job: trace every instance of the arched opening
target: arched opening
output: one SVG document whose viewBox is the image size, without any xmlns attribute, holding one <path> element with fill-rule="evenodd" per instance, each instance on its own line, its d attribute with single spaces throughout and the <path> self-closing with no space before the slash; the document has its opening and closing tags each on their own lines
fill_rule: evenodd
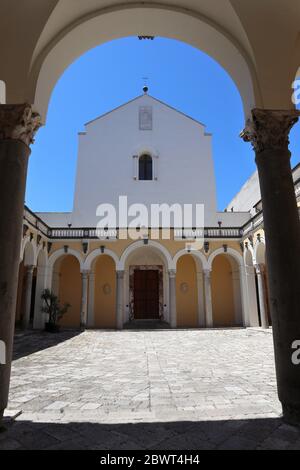
<svg viewBox="0 0 300 470">
<path fill-rule="evenodd" d="M 78 12 L 78 17 L 70 21 L 58 23 L 53 18 L 57 12 L 54 6 L 49 3 L 49 7 L 53 6 L 53 15 L 48 23 L 45 15 L 44 20 L 44 30 L 39 41 L 35 41 L 36 47 L 33 58 L 28 50 L 27 56 L 32 65 L 31 75 L 26 67 L 24 60 L 20 61 L 26 75 L 32 77 L 32 81 L 24 86 L 25 94 L 20 93 L 14 81 L 12 85 L 7 81 L 8 88 L 15 88 L 17 97 L 29 97 L 30 102 L 34 102 L 33 97 L 38 95 L 35 85 L 41 76 L 40 72 L 47 59 L 48 64 L 43 70 L 44 77 L 49 77 L 45 94 L 41 85 L 40 95 L 44 101 L 41 106 L 42 112 L 46 112 L 48 97 L 54 87 L 50 85 L 60 73 L 62 68 L 71 60 L 74 55 L 92 45 L 98 32 L 100 41 L 116 34 L 136 34 L 136 29 L 132 27 L 132 23 L 145 34 L 158 34 L 160 30 L 166 32 L 171 37 L 186 38 L 186 32 L 190 30 L 190 37 L 197 43 L 204 44 L 222 58 L 229 70 L 231 64 L 236 63 L 238 68 L 241 63 L 247 67 L 241 67 L 246 74 L 236 69 L 236 83 L 243 88 L 247 112 L 255 105 L 267 109 L 290 109 L 290 99 L 284 71 L 273 86 L 269 86 L 268 76 L 274 76 L 272 65 L 272 52 L 265 41 L 265 49 L 258 47 L 264 31 L 257 31 L 257 36 L 250 25 L 258 23 L 251 20 L 257 16 L 256 11 L 237 10 L 236 6 L 239 2 L 223 2 L 235 13 L 234 17 L 224 14 L 224 23 L 204 8 L 199 15 L 188 9 L 184 10 L 176 7 L 177 11 L 167 10 L 157 4 L 144 4 L 149 8 L 139 10 L 133 2 L 128 9 L 122 5 L 115 8 L 123 8 L 125 16 L 114 17 L 113 26 L 109 20 L 110 15 L 119 15 L 119 11 L 108 7 L 100 13 L 95 11 Z M 276 261 L 276 239 L 272 248 L 270 242 L 270 256 L 274 257 L 272 280 L 273 297 L 272 302 L 277 303 L 278 308 L 274 310 L 274 315 L 279 312 L 284 320 L 278 322 L 278 326 L 275 336 L 276 360 L 277 359 L 279 394 L 284 406 L 284 416 L 291 420 L 299 415 L 299 404 L 288 400 L 293 396 L 296 380 L 296 375 L 290 363 L 290 354 L 288 348 L 280 348 L 281 344 L 289 342 L 289 336 L 293 334 L 291 325 L 297 325 L 297 317 L 298 311 L 297 304 L 294 300 L 293 291 L 297 291 L 296 281 L 294 282 L 291 275 L 286 283 L 284 265 L 292 265 L 291 273 L 295 272 L 295 281 L 299 276 L 296 267 L 296 255 L 293 259 L 293 248 L 297 249 L 297 241 L 291 239 L 290 248 L 286 264 L 280 256 Z M 267 196 L 263 194 L 265 214 L 270 207 L 271 216 L 265 219 L 270 234 L 268 242 L 272 241 L 277 229 L 280 245 L 284 246 L 285 236 L 284 230 L 287 226 L 295 233 L 298 228 L 297 223 L 296 210 L 293 217 L 288 215 L 289 202 L 285 204 L 285 192 L 287 201 L 293 202 L 292 185 L 289 181 L 289 168 L 282 172 L 282 185 L 276 192 L 276 180 L 280 181 L 279 165 L 277 165 L 278 174 L 273 177 L 273 195 L 278 194 L 278 200 L 280 204 L 271 204 Z M 252 100 L 253 91 L 251 85 L 251 79 L 247 80 L 252 71 L 252 61 L 254 65 L 264 92 L 264 97 L 260 101 L 258 86 L 255 91 L 256 101 Z M 270 35 L 275 35 L 276 26 L 279 24 L 280 10 L 270 18 Z M 270 61 L 269 74 L 262 66 L 264 52 Z M 291 27 L 291 38 L 290 46 L 286 51 L 293 49 L 293 42 L 298 32 Z M 261 175 L 261 181 L 268 183 L 268 179 L 272 180 L 272 172 L 266 171 L 265 176 Z M 279 287 L 288 286 L 282 293 L 276 294 L 276 283 Z M 284 67 L 280 67 L 282 71 L 291 69 L 288 58 Z M 10 226 L 10 232 L 13 236 L 13 225 L 7 216 L 7 226 Z M 66 2 L 57 2 L 57 7 L 66 6 Z M 57 64 L 57 57 L 63 58 L 63 64 Z M 288 51 L 285 55 L 283 45 L 281 56 L 289 57 Z M 20 191 L 19 208 L 23 202 L 23 198 Z M 3 242 L 4 247 L 11 243 L 10 236 L 8 241 Z M 20 76 L 20 80 L 26 82 L 23 72 Z M 104 26 L 97 21 L 100 16 L 103 20 Z M 36 98 L 36 106 L 38 110 L 40 102 Z M 78 49 L 72 49 L 71 45 L 78 45 Z M 280 216 L 280 208 L 283 215 L 281 225 Z M 205 8 L 209 2 L 201 2 Z M 154 19 L 159 23 L 156 30 Z M 223 25 L 224 29 L 218 28 L 217 24 Z M 16 273 L 12 272 L 11 278 L 15 278 Z M 269 191 L 269 198 L 272 198 L 272 191 Z M 283 106 L 275 107 L 276 102 Z M 196 22 L 193 28 L 191 22 Z M 33 30 L 35 36 L 38 30 Z M 281 139 L 284 145 L 286 139 Z M 277 94 L 278 98 L 271 99 Z M 274 44 L 270 37 L 270 44 Z M 220 8 L 222 15 L 224 10 Z M 180 35 L 180 27 L 183 31 Z M 56 31 L 54 35 L 52 28 Z M 286 108 L 282 105 L 287 104 Z"/>
<path fill-rule="evenodd" d="M 144 6 L 117 7 L 95 11 L 91 14 L 83 16 L 70 27 L 63 29 L 58 37 L 54 37 L 48 45 L 49 38 L 41 37 L 33 55 L 28 95 L 34 97 L 33 102 L 45 120 L 50 95 L 56 82 L 68 65 L 81 55 L 96 46 L 112 40 L 126 37 L 143 35 L 176 39 L 196 47 L 212 57 L 229 73 L 237 85 L 243 98 L 245 112 L 246 116 L 254 106 L 256 96 L 256 102 L 258 106 L 261 98 L 252 60 L 245 52 L 244 48 L 230 38 L 227 32 L 221 28 L 219 24 L 206 19 L 205 17 L 178 7 L 162 6 L 156 7 L 151 4 L 151 6 L 143 5 Z"/>
<path fill-rule="evenodd" d="M 125 288 L 125 322 L 132 321 L 169 321 L 169 289 L 167 261 L 164 255 L 154 246 L 141 244 L 137 242 L 132 250 L 124 259 L 125 265 L 124 282 Z"/>
<path fill-rule="evenodd" d="M 61 38 L 53 48 L 48 50 L 48 56 L 40 59 L 46 59 L 37 66 L 36 73 L 37 83 L 35 107 L 39 110 L 42 108 L 45 116 L 48 103 L 49 97 L 53 87 L 63 70 L 78 56 L 97 44 L 100 44 L 115 38 L 110 36 L 102 23 L 103 29 L 99 28 L 100 17 L 103 21 L 104 15 L 100 15 L 92 19 L 93 25 L 98 25 L 98 31 L 96 36 L 86 29 L 87 36 L 84 36 L 83 42 L 78 45 L 79 49 L 75 50 L 71 48 L 69 42 L 65 51 L 67 55 L 61 54 L 67 44 L 68 40 L 75 37 L 79 31 L 76 28 L 71 32 L 61 36 Z M 236 67 L 237 61 L 235 46 L 230 50 L 231 45 L 227 51 L 227 57 L 225 61 L 220 50 L 219 52 L 217 47 L 213 47 L 205 40 L 206 36 L 212 33 L 210 26 L 206 25 L 207 29 L 202 38 L 197 42 L 193 36 L 189 37 L 190 31 L 185 38 L 177 31 L 169 35 L 175 24 L 171 21 L 167 27 L 171 29 L 168 33 L 162 29 L 162 36 L 176 38 L 190 44 L 212 56 L 230 73 L 241 93 L 244 102 L 244 106 L 247 107 L 252 98 L 253 91 L 250 70 L 247 63 L 242 58 L 242 64 Z M 148 153 L 135 154 L 140 156 L 139 161 L 139 179 L 145 180 L 149 180 L 153 179 L 153 163 L 152 158 Z M 216 42 L 224 52 L 224 38 L 222 34 L 222 41 L 219 43 L 219 34 L 215 30 L 216 35 L 215 38 Z M 119 12 L 114 12 L 115 13 L 105 17 L 113 22 Z M 153 8 L 150 15 L 152 20 L 157 19 Z M 190 18 L 184 18 L 187 22 L 192 21 L 194 29 L 196 23 Z M 145 146 L 141 152 L 149 152 L 149 147 Z M 82 26 L 85 30 L 88 22 L 89 21 L 82 23 Z M 246 81 L 249 86 L 246 93 L 245 85 Z M 87 38 L 89 36 L 88 43 L 83 44 Z M 133 16 L 135 11 L 134 9 L 130 11 Z M 99 30 L 104 37 L 99 37 Z M 150 27 L 155 27 L 155 20 L 152 26 Z M 124 37 L 121 32 L 119 37 Z M 156 176 L 156 162 L 155 164 L 155 174 Z M 199 17 L 197 21 L 199 26 Z M 144 9 L 143 14 L 146 14 Z M 228 58 L 228 63 L 226 64 Z M 241 90 L 242 86 L 243 92 Z"/>
<path fill-rule="evenodd" d="M 196 263 L 193 257 L 187 254 L 180 257 L 177 262 L 176 277 L 176 302 L 177 326 L 186 327 L 198 327 L 198 295 L 202 293 L 198 293 Z"/>
<path fill-rule="evenodd" d="M 153 179 L 153 160 L 151 156 L 146 154 L 139 156 L 139 180 L 146 180 L 148 181 Z"/>
<path fill-rule="evenodd" d="M 239 266 L 237 262 L 232 256 L 225 254 L 219 254 L 214 259 L 212 265 L 212 299 L 213 321 L 214 327 L 225 327 L 242 326 L 242 305 L 241 298 L 240 277 Z"/>
<path fill-rule="evenodd" d="M 65 64 L 61 73 L 66 72 L 57 83 L 60 74 L 56 76 L 56 80 L 51 86 L 52 95 L 47 124 L 43 130 L 43 134 L 39 132 L 37 141 L 33 149 L 33 154 L 31 158 L 31 162 L 36 161 L 36 166 L 42 165 L 42 161 L 43 153 L 52 154 L 53 162 L 53 166 L 49 170 L 48 177 L 50 182 L 54 179 L 58 188 L 54 197 L 61 201 L 66 199 L 68 193 L 69 205 L 67 209 L 65 205 L 63 210 L 68 210 L 71 206 L 72 193 L 74 184 L 69 177 L 74 174 L 75 158 L 68 172 L 65 166 L 64 159 L 59 157 L 59 152 L 53 147 L 59 146 L 61 152 L 67 157 L 69 150 L 69 146 L 65 144 L 68 141 L 74 150 L 77 143 L 76 132 L 82 129 L 83 122 L 90 121 L 98 115 L 99 117 L 114 108 L 125 103 L 131 98 L 139 93 L 140 88 L 137 83 L 135 89 L 128 92 L 128 87 L 121 87 L 117 81 L 115 84 L 121 90 L 127 90 L 124 92 L 113 93 L 114 98 L 111 98 L 107 103 L 107 97 L 110 96 L 110 86 L 105 79 L 101 86 L 106 90 L 107 96 L 103 100 L 105 104 L 103 108 L 98 104 L 98 100 L 94 100 L 95 94 L 99 94 L 99 82 L 95 84 L 95 77 L 102 66 L 107 69 L 106 63 L 100 63 L 108 54 L 113 52 L 118 43 L 122 45 L 122 49 L 127 50 L 128 55 L 124 52 L 126 59 L 130 60 L 130 52 L 131 48 L 135 47 L 134 43 L 140 43 L 135 37 L 122 37 L 113 41 L 108 38 L 102 42 L 97 35 L 99 46 L 84 54 L 87 50 L 82 50 L 83 56 L 80 57 L 76 54 L 73 60 L 77 59 L 66 71 L 65 69 L 70 63 Z M 230 157 L 237 153 L 236 148 L 237 145 L 242 152 L 245 147 L 243 143 L 237 138 L 234 144 L 234 150 L 230 152 L 230 140 L 229 135 L 237 135 L 239 130 L 244 125 L 243 101 L 244 97 L 233 76 L 227 76 L 227 67 L 221 68 L 222 64 L 215 55 L 213 51 L 208 50 L 206 41 L 200 44 L 195 44 L 195 39 L 185 40 L 180 37 L 176 42 L 176 35 L 170 35 L 169 40 L 167 33 L 161 36 L 157 36 L 151 44 L 158 44 L 163 49 L 172 46 L 182 50 L 180 60 L 181 61 L 185 60 L 183 51 L 193 54 L 191 63 L 194 64 L 201 61 L 201 57 L 205 57 L 209 62 L 205 70 L 210 70 L 206 83 L 211 83 L 211 77 L 216 77 L 215 87 L 222 88 L 224 79 L 225 92 L 223 91 L 224 96 L 229 97 L 233 96 L 233 99 L 228 98 L 227 105 L 235 108 L 231 115 L 237 116 L 234 128 L 225 128 L 224 123 L 225 116 L 222 120 L 222 124 L 217 124 L 207 123 L 210 128 L 209 130 L 214 133 L 214 141 L 219 140 L 215 146 L 216 149 L 222 149 L 222 159 L 217 156 L 215 158 L 216 163 L 215 168 L 217 181 L 222 184 L 223 179 L 227 177 L 232 177 Z M 158 181 L 158 185 L 150 184 L 145 184 L 145 190 L 149 191 L 155 191 L 156 186 L 164 183 L 160 176 L 167 175 L 172 171 L 170 165 L 165 163 L 166 159 L 158 157 L 157 153 L 152 151 L 151 141 L 149 131 L 146 130 L 137 138 L 142 139 L 138 147 L 135 140 L 132 148 L 140 148 L 139 151 L 132 153 L 134 160 L 134 171 L 132 171 L 132 165 L 129 161 L 129 165 L 123 164 L 128 160 L 125 156 L 128 150 L 124 147 L 124 157 L 121 165 L 118 167 L 120 171 L 115 173 L 115 186 L 122 187 L 128 177 L 127 173 L 132 173 L 128 176 L 136 181 L 138 179 L 152 181 Z M 209 90 L 205 95 L 210 96 L 210 100 L 202 96 L 200 101 L 200 91 L 206 87 L 205 83 L 201 84 L 193 82 L 184 88 L 184 98 L 178 98 L 178 87 L 181 83 L 173 84 L 166 96 L 166 103 L 172 104 L 175 108 L 180 109 L 185 113 L 192 116 L 195 120 L 204 121 L 204 118 L 209 101 L 209 109 L 218 103 L 212 103 L 212 94 Z M 48 67 L 48 57 L 42 67 L 38 81 L 38 83 L 35 107 L 38 109 L 42 106 L 48 105 L 49 95 L 47 98 L 47 103 L 43 103 L 42 88 L 49 86 L 50 75 L 54 74 L 53 61 L 51 69 L 44 76 L 44 67 Z M 72 92 L 72 86 L 67 87 L 64 92 L 62 85 L 66 77 L 73 75 L 74 79 L 72 83 L 79 83 L 80 78 L 82 79 L 81 85 L 77 87 L 77 100 L 75 100 Z M 107 161 L 103 159 L 103 175 L 108 171 L 116 154 L 113 144 L 109 154 L 106 150 Z M 223 207 L 239 188 L 239 184 L 236 180 L 234 189 L 228 190 L 224 184 L 224 191 L 229 193 L 222 195 L 225 200 L 218 203 L 223 210 Z M 91 64 L 92 58 L 99 67 L 95 69 L 95 73 L 86 74 L 84 71 L 84 65 L 80 77 L 77 74 L 82 64 Z M 254 162 L 250 159 L 243 159 L 246 162 L 242 170 L 245 178 L 254 170 Z M 164 101 L 162 92 L 156 84 L 156 89 L 150 88 L 149 94 L 155 96 L 158 89 L 158 96 Z M 50 52 L 54 54 L 53 59 L 61 63 L 62 55 L 56 56 L 57 50 Z M 62 112 L 57 111 L 62 101 L 61 96 L 64 96 L 64 106 Z M 203 75 L 202 71 L 198 69 L 191 75 L 194 77 Z M 196 108 L 192 105 L 195 99 L 195 94 L 198 95 L 199 103 Z M 116 139 L 115 131 L 112 140 L 116 141 L 123 138 L 121 132 L 116 135 L 120 136 Z M 37 182 L 40 186 L 38 189 L 41 195 L 45 190 L 42 183 Z M 80 120 L 78 114 L 79 108 L 85 117 Z M 110 73 L 114 77 L 123 75 L 120 73 L 114 73 L 113 69 Z M 215 194 L 210 200 L 211 206 L 215 205 Z M 137 183 L 132 191 L 138 190 L 142 185 Z M 55 141 L 53 138 L 53 127 L 57 130 Z M 153 114 L 153 129 L 155 129 L 156 118 Z M 119 60 L 111 60 L 115 63 L 122 63 L 122 56 Z M 226 158 L 224 158 L 224 146 L 228 149 Z M 64 188 L 64 194 L 59 197 L 60 188 Z M 53 197 L 50 203 L 51 210 L 57 210 L 53 207 L 52 209 Z M 29 191 L 32 191 L 28 185 L 28 199 L 30 199 Z M 104 50 L 104 56 L 99 55 L 101 50 Z M 38 96 L 41 92 L 41 100 L 40 105 Z M 110 75 L 109 68 L 106 73 L 106 77 Z M 194 96 L 191 96 L 191 90 L 195 90 Z M 225 113 L 225 105 L 223 110 L 218 115 Z M 98 156 L 102 153 L 98 146 Z M 194 109 L 201 109 L 203 113 L 198 112 Z M 47 195 L 44 193 L 45 198 L 49 197 L 49 190 Z M 212 194 L 205 190 L 206 197 L 208 198 L 207 194 Z M 45 155 L 45 164 L 49 157 Z M 204 99 L 207 107 L 203 108 Z M 79 225 L 86 225 L 82 220 Z M 163 73 L 160 80 L 163 84 Z M 218 82 L 219 77 L 222 81 L 222 84 Z M 93 96 L 88 95 L 92 90 Z M 79 210 L 80 215 L 85 212 Z M 124 180 L 119 179 L 120 174 Z M 122 127 L 122 123 L 120 123 L 120 131 Z M 69 160 L 72 156 L 69 152 Z M 61 184 L 57 184 L 57 178 Z M 191 74 L 189 70 L 186 75 Z M 181 76 L 179 73 L 173 75 Z M 176 148 L 174 148 L 174 155 L 176 152 Z M 96 194 L 95 190 L 90 192 Z M 36 157 L 37 152 L 39 154 L 37 159 Z M 182 186 L 177 182 L 178 187 Z M 56 47 L 60 47 L 60 42 Z M 229 161 L 225 163 L 227 157 Z M 77 198 L 82 201 L 82 197 Z M 168 86 L 164 84 L 165 89 Z M 77 105 L 71 104 L 71 101 Z M 208 225 L 212 224 L 211 220 Z M 96 41 L 95 37 L 92 41 Z M 106 135 L 110 135 L 109 131 Z M 91 164 L 87 167 L 91 168 Z M 191 187 L 195 188 L 195 184 Z M 208 187 L 212 188 L 212 184 Z M 42 178 L 38 179 L 41 182 Z M 52 88 L 56 85 L 55 89 Z"/>
<path fill-rule="evenodd" d="M 92 265 L 92 269 L 93 275 L 90 279 L 90 283 L 93 283 L 93 286 L 89 286 L 93 289 L 93 328 L 116 328 L 116 270 L 115 261 L 109 256 L 104 254 L 95 259 Z M 90 311 L 88 315 L 90 316 Z"/>
<path fill-rule="evenodd" d="M 79 261 L 75 256 L 68 254 L 69 255 L 62 256 L 56 260 L 53 267 L 52 282 L 52 290 L 58 297 L 61 304 L 69 303 L 71 305 L 67 312 L 60 321 L 60 325 L 64 327 L 77 328 L 80 326 L 80 317 L 81 303 L 82 287 L 80 269 Z"/>
<path fill-rule="evenodd" d="M 23 258 L 20 263 L 19 267 L 18 282 L 18 286 L 16 307 L 15 322 L 17 327 L 21 327 L 25 329 L 33 327 L 34 309 L 35 290 L 36 282 L 36 272 L 34 248 L 32 243 L 28 240 L 24 247 L 23 254 Z"/>
</svg>

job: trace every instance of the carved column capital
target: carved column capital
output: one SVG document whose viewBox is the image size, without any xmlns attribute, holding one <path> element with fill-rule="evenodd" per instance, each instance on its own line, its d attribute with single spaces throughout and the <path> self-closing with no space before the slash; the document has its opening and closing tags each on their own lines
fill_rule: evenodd
<svg viewBox="0 0 300 470">
<path fill-rule="evenodd" d="M 25 266 L 26 274 L 30 276 L 31 274 L 32 276 L 35 266 L 33 265 L 27 265 Z"/>
<path fill-rule="evenodd" d="M 263 275 L 263 274 L 265 271 L 265 266 L 262 264 L 255 264 L 254 267 L 257 275 Z"/>
<path fill-rule="evenodd" d="M 29 146 L 33 143 L 35 134 L 41 125 L 41 120 L 40 115 L 32 110 L 32 106 L 28 104 L 20 104 L 12 105 L 6 104 L 8 105 L 0 105 L 0 140 L 18 140 Z"/>
<path fill-rule="evenodd" d="M 212 270 L 210 269 L 203 269 L 203 274 L 205 278 L 210 278 L 211 276 Z"/>
<path fill-rule="evenodd" d="M 86 278 L 84 279 L 88 278 L 89 274 L 90 274 L 90 270 L 82 270 L 81 272 L 82 278 Z"/>
<path fill-rule="evenodd" d="M 169 269 L 168 273 L 170 278 L 175 278 L 176 276 L 176 270 L 174 269 Z"/>
<path fill-rule="evenodd" d="M 240 135 L 245 142 L 250 142 L 257 153 L 268 150 L 288 149 L 289 141 L 289 133 L 294 124 L 298 121 L 300 111 L 296 110 L 275 110 L 257 109 L 258 108 L 252 110 L 252 118 L 247 120 L 245 128 Z"/>
</svg>

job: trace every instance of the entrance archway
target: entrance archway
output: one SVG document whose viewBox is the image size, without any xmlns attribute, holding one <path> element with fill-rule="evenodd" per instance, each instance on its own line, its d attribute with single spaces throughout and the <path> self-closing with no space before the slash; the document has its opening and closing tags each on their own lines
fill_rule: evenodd
<svg viewBox="0 0 300 470">
<path fill-rule="evenodd" d="M 60 321 L 60 324 L 65 327 L 76 328 L 80 328 L 80 319 L 81 301 L 82 289 L 80 269 L 80 265 L 78 260 L 73 254 L 67 254 L 59 257 L 54 263 L 52 277 L 52 290 L 59 298 L 61 304 L 70 303 L 70 308 Z"/>
<path fill-rule="evenodd" d="M 125 303 L 125 321 L 134 320 L 163 320 L 169 322 L 170 307 L 169 302 L 169 278 L 168 271 L 172 264 L 172 260 L 168 251 L 160 244 L 149 240 L 147 246 L 141 241 L 135 242 L 126 249 L 121 257 L 119 267 L 124 269 L 124 277 L 125 293 L 124 297 Z M 152 288 L 148 291 L 147 281 L 147 277 Z"/>
<path fill-rule="evenodd" d="M 203 253 L 199 251 L 196 251 L 189 253 L 184 249 L 176 253 L 173 259 L 174 269 L 176 269 L 176 309 L 178 326 L 201 327 L 208 326 L 206 317 L 205 306 L 204 277 L 203 269 L 207 271 L 208 267 L 207 259 Z M 185 312 L 188 307 L 188 316 Z"/>
<path fill-rule="evenodd" d="M 25 238 L 21 251 L 21 260 L 19 265 L 18 284 L 16 310 L 15 321 L 16 325 L 25 329 L 33 326 L 34 300 L 35 296 L 36 276 L 36 257 L 34 245 L 30 238 Z"/>
<path fill-rule="evenodd" d="M 92 267 L 92 274 L 90 277 L 90 287 L 90 293 L 93 288 L 93 295 L 90 301 L 90 306 L 93 311 L 93 328 L 116 328 L 116 267 L 115 262 L 112 257 L 106 254 L 103 254 L 94 260 Z M 88 312 L 88 322 L 90 319 L 90 312 Z"/>
<path fill-rule="evenodd" d="M 243 326 L 243 321 L 240 282 L 240 275 L 238 263 L 236 261 L 232 256 L 225 254 L 218 254 L 214 259 L 212 263 L 212 299 L 213 321 L 214 327 L 222 327 Z"/>
<path fill-rule="evenodd" d="M 176 302 L 177 322 L 177 326 L 188 327 L 195 327 L 199 326 L 198 321 L 198 296 L 202 294 L 198 292 L 197 273 L 196 263 L 193 257 L 187 254 L 180 257 L 177 263 L 176 276 Z"/>
</svg>

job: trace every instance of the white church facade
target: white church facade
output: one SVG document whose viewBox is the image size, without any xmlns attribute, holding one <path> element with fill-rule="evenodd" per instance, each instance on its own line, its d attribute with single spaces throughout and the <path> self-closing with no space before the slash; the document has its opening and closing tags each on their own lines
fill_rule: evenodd
<svg viewBox="0 0 300 470">
<path fill-rule="evenodd" d="M 79 133 L 78 158 L 73 210 L 69 213 L 34 213 L 25 206 L 22 244 L 20 256 L 19 285 L 16 312 L 16 323 L 24 327 L 43 328 L 46 319 L 41 311 L 41 292 L 47 287 L 57 294 L 62 302 L 68 302 L 72 306 L 61 321 L 63 326 L 74 328 L 121 328 L 147 321 L 169 326 L 194 328 L 268 326 L 271 322 L 269 312 L 262 209 L 254 175 L 224 212 L 217 212 L 215 179 L 212 152 L 212 136 L 206 132 L 205 126 L 147 94 L 146 88 L 144 94 L 112 111 L 86 124 L 84 132 Z M 150 214 L 152 205 L 204 205 L 204 217 L 202 231 L 203 243 L 199 249 L 193 249 L 193 239 L 188 243 L 173 224 L 168 239 L 164 235 L 164 223 L 151 227 L 141 228 L 136 239 L 124 235 L 128 228 L 117 221 L 114 227 L 98 232 L 99 204 L 105 204 L 119 209 L 119 196 L 126 196 L 128 207 L 142 203 Z M 296 196 L 298 196 L 298 167 L 294 171 Z"/>
</svg>

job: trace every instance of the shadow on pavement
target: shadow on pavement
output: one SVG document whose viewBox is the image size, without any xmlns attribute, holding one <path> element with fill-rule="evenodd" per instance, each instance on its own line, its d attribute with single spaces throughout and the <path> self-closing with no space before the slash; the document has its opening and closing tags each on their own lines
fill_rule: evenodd
<svg viewBox="0 0 300 470">
<path fill-rule="evenodd" d="M 23 332 L 16 332 L 14 339 L 13 361 L 14 360 L 30 355 L 34 353 L 54 346 L 60 343 L 68 340 L 82 333 L 81 331 L 77 330 L 63 330 L 58 333 L 49 333 L 41 331 L 36 331 L 21 333 Z"/>
<path fill-rule="evenodd" d="M 7 430 L 0 434 L 0 449 L 4 450 L 13 449 L 62 449 L 71 450 L 75 449 L 114 450 L 179 450 L 242 449 L 246 450 L 263 449 L 300 449 L 300 429 L 284 424 L 281 419 L 275 418 L 193 422 L 189 421 L 177 422 L 167 422 L 106 424 L 87 422 L 51 423 L 26 421 L 19 418 L 16 422 L 10 424 Z"/>
</svg>

